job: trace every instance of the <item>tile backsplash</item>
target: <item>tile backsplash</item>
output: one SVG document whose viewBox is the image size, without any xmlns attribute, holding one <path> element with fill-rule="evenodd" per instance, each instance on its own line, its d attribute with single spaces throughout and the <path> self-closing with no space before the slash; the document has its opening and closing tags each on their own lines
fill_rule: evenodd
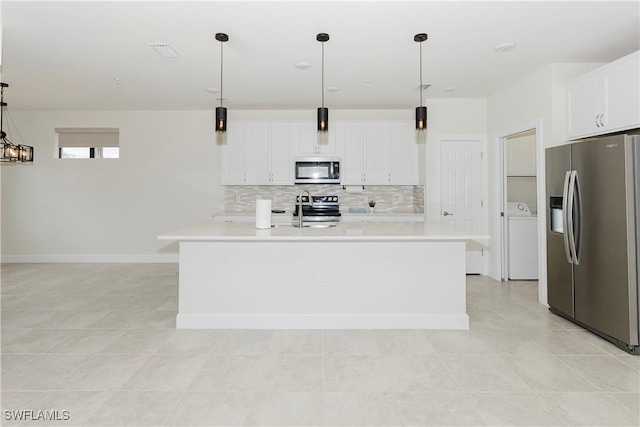
<svg viewBox="0 0 640 427">
<path fill-rule="evenodd" d="M 335 195 L 339 196 L 341 211 L 346 213 L 349 208 L 368 208 L 368 200 L 376 200 L 375 212 L 396 213 L 424 213 L 424 186 L 420 185 L 416 186 L 411 185 L 403 186 L 364 186 L 364 190 L 360 193 L 347 193 L 343 186 L 334 184 L 328 185 L 319 185 L 271 186 L 225 186 L 225 212 L 255 212 L 255 200 L 259 198 L 272 200 L 273 209 L 281 209 L 289 211 L 293 209 L 295 198 L 302 190 L 308 190 L 313 195 Z"/>
</svg>

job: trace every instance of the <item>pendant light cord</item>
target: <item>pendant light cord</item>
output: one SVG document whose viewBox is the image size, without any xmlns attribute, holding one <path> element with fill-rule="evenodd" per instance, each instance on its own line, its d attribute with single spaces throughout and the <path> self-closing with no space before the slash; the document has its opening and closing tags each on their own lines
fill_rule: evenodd
<svg viewBox="0 0 640 427">
<path fill-rule="evenodd" d="M 3 125 L 3 116 L 5 108 L 4 103 L 4 86 L 3 86 L 1 87 L 0 88 L 0 132 L 4 132 Z"/>
<path fill-rule="evenodd" d="M 221 48 L 221 65 L 220 70 L 221 68 L 220 77 L 220 82 L 221 80 L 220 89 L 220 107 L 222 107 L 223 97 L 223 46 L 224 44 L 221 40 L 220 44 Z"/>
<path fill-rule="evenodd" d="M 423 92 L 422 73 L 422 42 L 419 43 L 420 49 L 420 101 L 419 103 L 422 108 L 423 100 Z"/>
<path fill-rule="evenodd" d="M 324 107 L 324 42 L 321 43 L 322 47 L 322 58 L 321 77 L 321 82 L 322 80 L 321 87 L 321 105 L 323 109 Z"/>
</svg>

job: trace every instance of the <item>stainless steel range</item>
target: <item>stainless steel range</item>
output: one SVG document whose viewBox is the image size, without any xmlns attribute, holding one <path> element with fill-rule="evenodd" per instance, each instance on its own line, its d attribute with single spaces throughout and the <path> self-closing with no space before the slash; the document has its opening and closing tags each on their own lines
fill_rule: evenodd
<svg viewBox="0 0 640 427">
<path fill-rule="evenodd" d="M 306 190 L 302 195 L 297 196 L 293 216 L 293 226 L 300 226 L 301 222 L 299 216 L 299 208 L 302 207 L 302 226 L 329 226 L 336 225 L 340 222 L 341 216 L 339 205 L 339 200 L 338 196 L 310 196 Z"/>
</svg>

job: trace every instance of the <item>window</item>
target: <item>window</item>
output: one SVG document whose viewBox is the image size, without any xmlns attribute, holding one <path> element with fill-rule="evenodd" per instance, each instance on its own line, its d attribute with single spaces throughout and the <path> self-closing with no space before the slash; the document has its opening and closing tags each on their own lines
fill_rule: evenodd
<svg viewBox="0 0 640 427">
<path fill-rule="evenodd" d="M 55 128 L 58 138 L 58 158 L 78 159 L 83 158 L 119 158 L 119 128 Z"/>
</svg>

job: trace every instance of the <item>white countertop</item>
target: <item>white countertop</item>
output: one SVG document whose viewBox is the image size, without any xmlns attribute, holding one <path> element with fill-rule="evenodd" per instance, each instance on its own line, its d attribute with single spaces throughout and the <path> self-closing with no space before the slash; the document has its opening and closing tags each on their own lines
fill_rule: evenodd
<svg viewBox="0 0 640 427">
<path fill-rule="evenodd" d="M 186 227 L 160 235 L 158 240 L 199 241 L 349 241 L 451 241 L 486 240 L 491 237 L 487 234 L 474 234 L 438 223 L 428 222 L 343 222 L 334 227 L 323 228 L 309 227 L 299 228 L 288 225 L 278 225 L 269 229 L 256 229 L 254 223 L 240 222 L 216 222 L 212 220 L 205 223 Z"/>
<path fill-rule="evenodd" d="M 361 222 L 365 221 L 374 222 L 412 221 L 419 222 L 424 222 L 425 214 L 420 214 L 408 212 L 394 212 L 358 213 L 342 212 L 341 222 Z M 215 222 L 253 222 L 255 219 L 255 212 L 224 212 L 215 212 L 214 217 Z M 282 224 L 291 222 L 292 218 L 292 212 L 288 211 L 284 213 L 272 213 L 272 224 Z"/>
</svg>

